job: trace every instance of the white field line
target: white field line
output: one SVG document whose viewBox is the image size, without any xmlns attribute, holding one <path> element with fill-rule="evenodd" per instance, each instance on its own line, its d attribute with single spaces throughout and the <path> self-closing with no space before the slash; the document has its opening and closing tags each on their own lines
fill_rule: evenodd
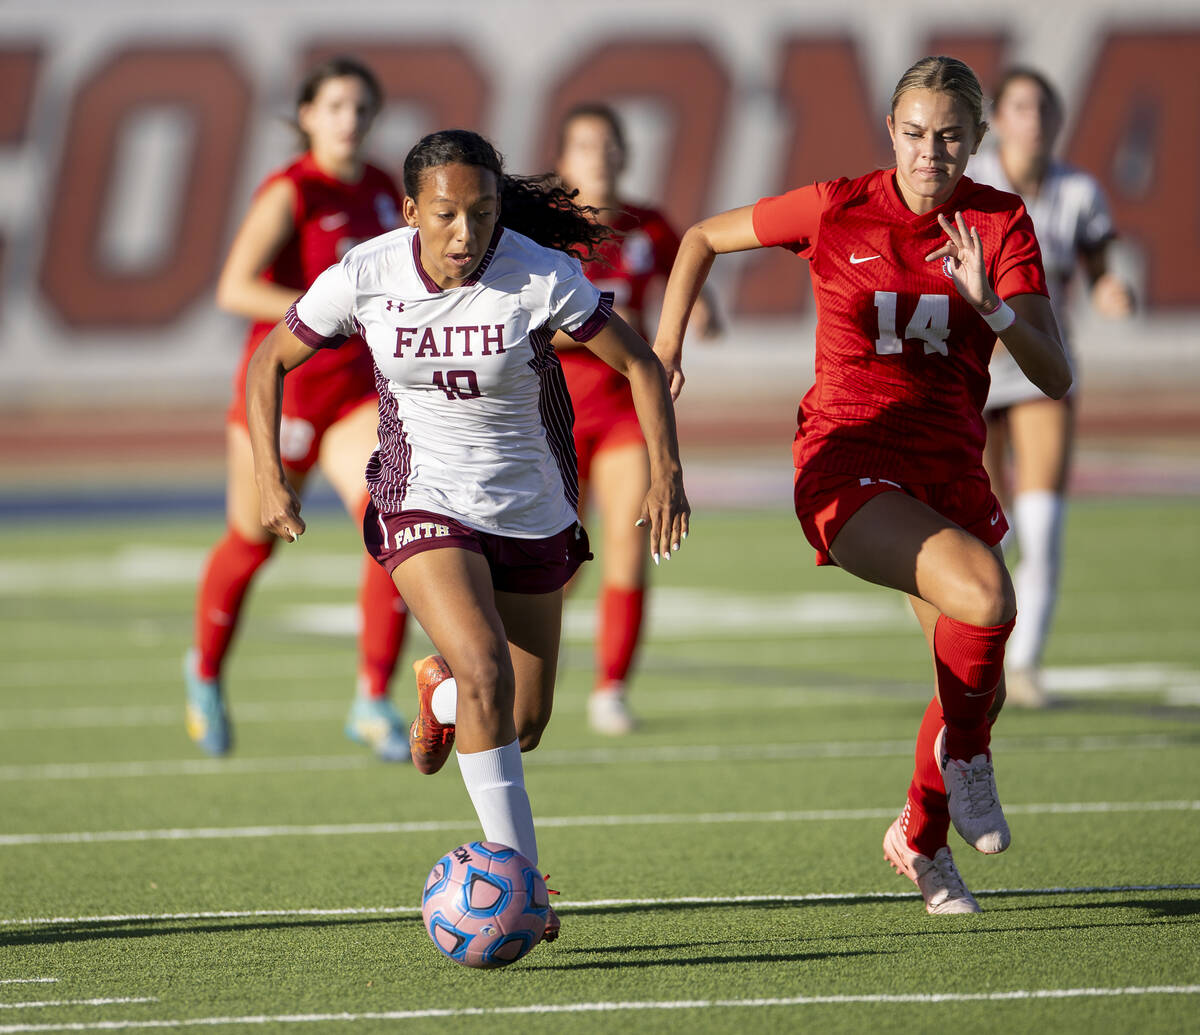
<svg viewBox="0 0 1200 1035">
<path fill-rule="evenodd" d="M 526 767 L 571 767 L 589 765 L 615 765 L 711 762 L 753 762 L 812 759 L 872 759 L 910 756 L 913 749 L 911 740 L 886 741 L 818 741 L 802 743 L 694 745 L 564 750 L 542 749 L 523 758 Z M 281 772 L 358 770 L 377 764 L 368 754 L 363 753 L 339 755 L 254 758 L 168 760 L 90 763 L 51 763 L 20 765 L 0 765 L 0 782 L 58 780 L 83 780 L 177 776 L 212 776 Z M 1127 736 L 998 738 L 992 748 L 1003 753 L 1029 752 L 1038 754 L 1159 750 L 1195 744 L 1191 737 L 1166 734 L 1139 734 Z"/>
<path fill-rule="evenodd" d="M 59 979 L 52 977 L 37 977 L 33 978 L 18 978 L 0 979 L 0 985 L 15 984 L 55 983 Z"/>
<path fill-rule="evenodd" d="M 377 763 L 366 753 L 354 755 L 340 755 L 268 758 L 199 759 L 106 763 L 76 763 L 0 766 L 0 782 L 56 780 L 82 780 L 176 776 L 203 776 L 256 774 L 286 772 L 355 770 L 367 768 Z"/>
<path fill-rule="evenodd" d="M 0 1035 L 35 1032 L 152 1029 L 166 1029 L 196 1026 L 214 1027 L 235 1025 L 314 1024 L 363 1021 L 402 1020 L 653 1011 L 699 1009 L 755 1009 L 817 1005 L 850 1005 L 947 1004 L 973 1002 L 1033 1001 L 1051 999 L 1137 997 L 1152 995 L 1200 995 L 1200 985 L 1176 986 L 1135 986 L 1100 988 L 1023 989 L 983 993 L 942 993 L 823 995 L 745 999 L 706 999 L 663 1001 L 625 1001 L 522 1005 L 509 1007 L 433 1009 L 370 1012 L 285 1015 L 259 1015 L 64 1024 L 0 1026 Z"/>
<path fill-rule="evenodd" d="M 179 704 L 140 706 L 93 706 L 46 709 L 0 709 L 0 731 L 183 725 L 182 684 L 179 685 Z M 235 722 L 258 723 L 339 719 L 345 715 L 353 695 L 350 688 L 344 697 L 338 699 L 287 701 L 256 701 L 234 700 L 231 705 Z M 880 683 L 838 683 L 776 688 L 754 692 L 754 708 L 775 707 L 793 708 L 832 701 L 843 703 L 869 698 L 873 703 L 880 695 Z M 728 690 L 654 690 L 650 694 L 656 711 L 692 711 L 743 706 L 732 704 Z M 585 697 L 570 696 L 555 702 L 555 712 L 584 712 Z M 336 680 L 327 675 L 309 672 L 309 678 L 327 685 Z M 290 677 L 259 677 L 257 681 L 297 681 Z M 925 686 L 913 686 L 913 698 L 919 698 Z M 396 692 L 401 705 L 407 704 L 407 696 Z M 153 682 L 174 685 L 174 677 Z M 47 685 L 58 685 L 62 680 L 49 680 Z M 892 683 L 887 689 L 893 693 L 898 684 Z"/>
<path fill-rule="evenodd" d="M 175 674 L 143 680 L 171 688 L 165 695 L 172 703 L 157 705 L 95 706 L 51 708 L 0 708 L 0 730 L 85 728 L 94 727 L 170 726 L 182 723 L 183 684 Z M 351 681 L 345 681 L 346 665 L 341 665 L 339 674 L 334 675 L 311 669 L 303 676 L 264 675 L 247 677 L 239 672 L 234 678 L 239 687 L 252 682 L 293 684 L 305 680 L 325 685 L 346 682 L 347 692 L 339 698 L 277 701 L 249 701 L 236 696 L 231 705 L 235 722 L 309 721 L 343 717 L 353 696 Z M 866 698 L 873 702 L 883 695 L 892 696 L 899 690 L 911 688 L 913 699 L 929 696 L 924 684 L 903 684 L 890 680 L 885 687 L 879 682 L 813 683 L 756 690 L 752 699 L 755 708 L 806 706 L 813 703 L 856 702 Z M 720 688 L 675 690 L 657 688 L 646 692 L 656 711 L 688 711 L 741 707 L 745 702 L 733 702 L 729 690 Z M 582 713 L 586 702 L 584 695 L 572 695 L 555 701 L 556 713 L 566 711 Z M 98 680 L 48 679 L 37 685 L 58 685 L 82 682 L 92 685 Z M 402 706 L 408 703 L 408 688 L 401 683 L 393 692 Z M 0 690 L 30 689 L 32 684 L 0 681 Z M 128 685 L 132 680 L 116 675 L 110 682 Z M 590 663 L 577 671 L 590 673 Z M 176 705 L 176 681 L 180 704 Z"/>
<path fill-rule="evenodd" d="M 162 828 L 158 829 L 14 834 L 0 835 L 0 847 L 40 845 L 235 839 L 261 839 L 282 837 L 347 836 L 414 834 L 448 831 L 469 831 L 476 821 L 464 817 L 458 820 L 345 824 L 287 825 L 211 828 Z M 829 822 L 895 818 L 895 806 L 880 808 L 829 810 L 777 810 L 761 812 L 686 813 L 541 817 L 536 821 L 541 828 L 567 828 L 764 823 Z M 1007 815 L 1057 815 L 1200 811 L 1200 800 L 1169 801 L 1049 803 L 1005 806 Z"/>
<path fill-rule="evenodd" d="M 27 730 L 159 726 L 174 726 L 183 724 L 183 691 L 180 683 L 178 704 L 149 706 L 101 707 L 83 707 L 52 709 L 17 709 L 0 711 L 0 730 Z M 348 693 L 344 700 L 320 700 L 277 702 L 234 702 L 235 720 L 246 723 L 269 723 L 339 719 L 345 716 L 351 698 Z"/>
<path fill-rule="evenodd" d="M 158 998 L 146 997 L 118 997 L 111 998 L 71 999 L 21 1002 L 11 1003 L 0 1003 L 0 1010 L 31 1009 L 72 1006 L 98 1006 L 124 1004 L 158 1002 Z"/>
<path fill-rule="evenodd" d="M 0 918 L 0 927 L 27 927 L 96 924 L 153 923 L 201 920 L 282 918 L 296 917 L 329 918 L 364 916 L 418 916 L 421 912 L 421 906 L 363 907 L 199 911 L 159 914 L 117 914 L 65 917 Z M 681 905 L 766 905 L 813 902 L 852 902 L 867 899 L 908 899 L 918 897 L 918 891 L 869 892 L 818 892 L 789 895 L 689 896 L 666 898 L 635 898 L 555 901 L 556 910 L 619 909 L 633 907 L 653 909 Z M 977 890 L 972 894 L 991 897 L 1020 896 L 1025 897 L 1200 890 L 1200 884 L 1121 885 L 1032 888 L 1000 888 Z"/>
<path fill-rule="evenodd" d="M 272 655 L 249 658 L 236 664 L 232 678 L 240 685 L 268 682 L 294 684 L 345 682 L 348 688 L 346 699 L 275 702 L 237 701 L 237 718 L 247 721 L 318 718 L 339 714 L 351 694 L 352 675 L 343 658 L 333 653 L 327 656 Z M 172 690 L 182 684 L 178 659 L 131 657 L 101 661 L 64 659 L 58 656 L 43 660 L 6 663 L 0 673 L 0 689 L 21 690 L 60 685 L 157 685 Z M 1048 667 L 1042 675 L 1049 692 L 1066 696 L 1196 689 L 1200 684 L 1200 669 L 1180 663 L 1126 662 L 1105 664 Z M 177 708 L 170 706 L 129 706 L 44 709 L 0 709 L 0 728 L 52 728 L 89 725 L 172 724 L 178 720 Z M 755 704 L 788 702 L 794 705 L 799 695 L 836 694 L 841 699 L 853 694 L 879 694 L 881 682 L 860 682 L 852 684 L 810 684 L 754 693 Z M 855 660 L 862 654 L 857 640 L 831 648 L 824 638 L 816 645 L 796 641 L 788 656 L 793 664 Z M 728 693 L 702 691 L 699 698 L 690 691 L 655 691 L 649 698 L 656 704 L 695 709 L 698 705 L 717 706 L 728 701 Z M 872 629 L 873 638 L 883 634 Z M 711 634 L 699 638 L 710 642 Z M 888 680 L 889 690 L 897 685 Z"/>
</svg>

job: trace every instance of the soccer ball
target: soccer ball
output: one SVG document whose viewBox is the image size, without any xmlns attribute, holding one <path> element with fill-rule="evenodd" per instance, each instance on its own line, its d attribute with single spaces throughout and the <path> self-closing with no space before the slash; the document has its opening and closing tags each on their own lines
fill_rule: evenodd
<svg viewBox="0 0 1200 1035">
<path fill-rule="evenodd" d="M 434 865 L 426 881 L 422 899 L 422 915 L 427 930 L 436 947 L 448 958 L 467 967 L 492 968 L 505 966 L 523 957 L 541 940 L 548 914 L 548 894 L 542 877 L 525 857 L 512 848 L 493 842 L 469 842 L 452 850 Z"/>
</svg>

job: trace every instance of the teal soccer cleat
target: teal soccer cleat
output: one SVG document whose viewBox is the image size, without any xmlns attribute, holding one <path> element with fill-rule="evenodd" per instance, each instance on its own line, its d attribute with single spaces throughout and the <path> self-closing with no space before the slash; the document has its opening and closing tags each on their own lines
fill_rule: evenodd
<svg viewBox="0 0 1200 1035">
<path fill-rule="evenodd" d="M 203 680 L 196 671 L 196 652 L 194 648 L 185 653 L 183 671 L 187 693 L 186 710 L 186 724 L 189 737 L 211 756 L 222 756 L 228 754 L 232 746 L 232 732 L 219 680 Z"/>
<path fill-rule="evenodd" d="M 407 762 L 410 757 L 407 729 L 403 718 L 386 698 L 375 699 L 359 696 L 354 701 L 344 727 L 346 736 L 352 741 L 369 746 L 379 759 L 389 762 Z"/>
</svg>

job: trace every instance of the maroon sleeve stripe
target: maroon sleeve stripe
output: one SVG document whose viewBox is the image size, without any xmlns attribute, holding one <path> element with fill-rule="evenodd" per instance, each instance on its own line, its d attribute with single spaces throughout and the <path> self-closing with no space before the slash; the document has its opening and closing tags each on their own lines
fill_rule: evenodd
<svg viewBox="0 0 1200 1035">
<path fill-rule="evenodd" d="M 600 299 L 595 310 L 580 327 L 574 330 L 567 329 L 566 333 L 575 341 L 580 343 L 587 342 L 606 326 L 610 319 L 613 311 L 614 295 L 610 290 L 600 293 Z"/>
<path fill-rule="evenodd" d="M 338 348 L 346 339 L 346 335 L 336 335 L 329 337 L 322 336 L 309 327 L 299 318 L 295 302 L 288 309 L 284 319 L 290 331 L 302 342 L 307 346 L 314 349 L 331 348 Z"/>
</svg>

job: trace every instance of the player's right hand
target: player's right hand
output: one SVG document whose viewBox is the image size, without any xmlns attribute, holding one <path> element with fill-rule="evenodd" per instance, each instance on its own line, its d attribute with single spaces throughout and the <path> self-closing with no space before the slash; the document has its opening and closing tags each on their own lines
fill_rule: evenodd
<svg viewBox="0 0 1200 1035">
<path fill-rule="evenodd" d="M 649 544 L 652 558 L 657 566 L 661 558 L 669 559 L 672 553 L 679 550 L 688 533 L 690 509 L 684 490 L 681 473 L 677 472 L 670 478 L 652 478 L 650 488 L 643 502 L 639 518 L 635 524 L 639 527 L 649 527 Z"/>
<path fill-rule="evenodd" d="M 299 498 L 288 482 L 284 481 L 265 488 L 260 485 L 260 517 L 263 527 L 277 536 L 287 541 L 294 542 L 305 532 L 306 524 L 300 516 L 301 503 Z"/>
<path fill-rule="evenodd" d="M 679 357 L 665 357 L 655 350 L 662 365 L 666 376 L 671 399 L 675 401 L 679 396 L 686 379 L 683 373 Z"/>
</svg>

